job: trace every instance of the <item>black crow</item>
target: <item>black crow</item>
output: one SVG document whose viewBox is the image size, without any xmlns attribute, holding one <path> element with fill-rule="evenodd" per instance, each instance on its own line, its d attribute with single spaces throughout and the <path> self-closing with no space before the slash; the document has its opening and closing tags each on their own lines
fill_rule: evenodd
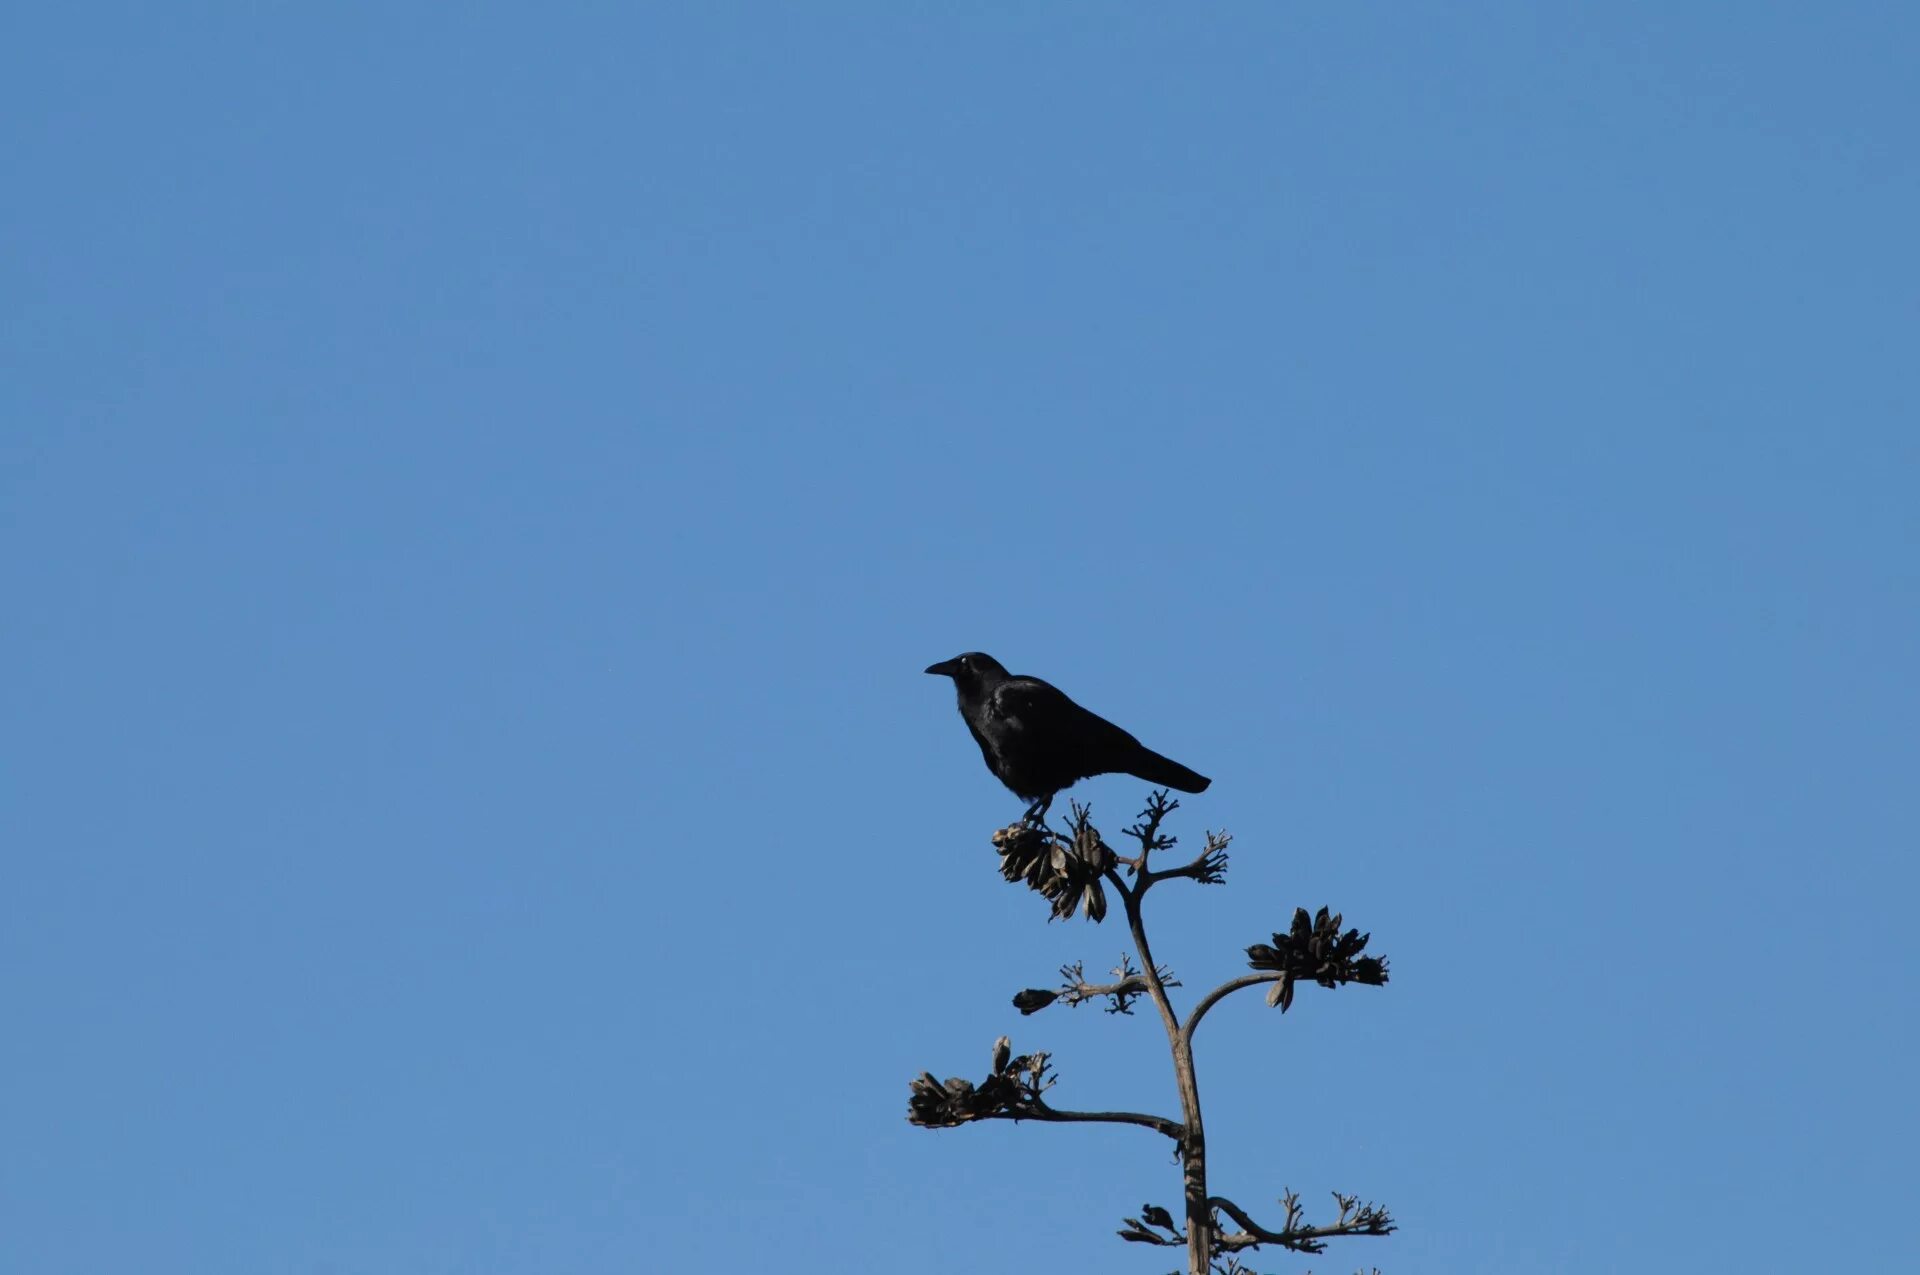
<svg viewBox="0 0 1920 1275">
<path fill-rule="evenodd" d="M 1045 680 L 1012 674 L 989 655 L 972 652 L 929 666 L 924 672 L 954 679 L 959 710 L 993 774 L 1016 795 L 1030 802 L 1027 819 L 1043 819 L 1054 795 L 1080 779 L 1106 773 L 1126 773 L 1152 784 L 1189 793 L 1203 792 L 1211 780 L 1141 745 L 1131 734 L 1080 706 Z"/>
</svg>

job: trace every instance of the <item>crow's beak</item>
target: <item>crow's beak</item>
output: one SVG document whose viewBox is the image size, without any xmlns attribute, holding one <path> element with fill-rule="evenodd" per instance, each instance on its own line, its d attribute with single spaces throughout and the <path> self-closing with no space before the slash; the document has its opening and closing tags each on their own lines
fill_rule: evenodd
<svg viewBox="0 0 1920 1275">
<path fill-rule="evenodd" d="M 939 675 L 951 677 L 957 672 L 958 663 L 956 659 L 951 659 L 928 666 L 924 671 L 928 674 Z"/>
</svg>

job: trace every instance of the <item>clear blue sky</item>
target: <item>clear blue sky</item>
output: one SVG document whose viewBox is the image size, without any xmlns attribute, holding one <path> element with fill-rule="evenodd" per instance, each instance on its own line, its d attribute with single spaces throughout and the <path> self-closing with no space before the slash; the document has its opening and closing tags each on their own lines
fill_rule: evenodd
<svg viewBox="0 0 1920 1275">
<path fill-rule="evenodd" d="M 1920 577 L 1918 17 L 1911 4 L 738 4 L 13 6 L 0 24 L 0 662 L 0 1017 L 0 1267 L 28 1275 L 546 1275 L 708 1270 L 1164 1271 L 1170 1258 L 1111 1238 L 1142 1200 L 1173 1204 L 1178 1176 L 1160 1139 L 1137 1129 L 907 1126 L 909 1077 L 983 1072 L 994 1036 L 1055 1052 L 1064 1104 L 1176 1110 L 1157 1025 L 1083 1010 L 1018 1019 L 1007 998 L 1077 957 L 1102 970 L 1126 947 L 1117 925 L 1055 924 L 996 874 L 986 835 L 1020 807 L 987 776 L 929 662 L 974 647 L 1041 675 L 1216 779 L 1174 827 L 1238 834 L 1229 885 L 1155 894 L 1159 953 L 1194 987 L 1228 977 L 1295 905 L 1334 904 L 1394 961 L 1388 989 L 1306 990 L 1284 1020 L 1250 995 L 1219 1010 L 1200 1039 L 1218 1189 L 1267 1214 L 1281 1189 L 1358 1191 L 1393 1208 L 1401 1234 L 1261 1269 L 1399 1272 L 1887 1269 L 1915 1191 Z M 1142 786 L 1106 778 L 1077 790 L 1117 830 Z"/>
</svg>

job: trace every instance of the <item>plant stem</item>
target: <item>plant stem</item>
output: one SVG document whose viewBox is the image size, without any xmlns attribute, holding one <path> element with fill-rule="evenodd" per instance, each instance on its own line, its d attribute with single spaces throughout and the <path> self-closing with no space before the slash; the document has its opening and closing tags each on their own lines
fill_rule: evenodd
<svg viewBox="0 0 1920 1275">
<path fill-rule="evenodd" d="M 1207 1190 L 1205 1133 L 1192 1057 L 1190 1035 L 1184 1031 L 1171 1005 L 1151 951 L 1142 919 L 1141 898 L 1152 881 L 1144 875 L 1138 886 L 1130 889 L 1116 873 L 1109 872 L 1109 879 L 1120 894 L 1151 998 L 1160 1014 L 1169 1041 L 1183 1112 L 1183 1132 L 1179 1142 L 1182 1160 L 1189 1275 L 1208 1275 L 1213 1252 L 1212 1211 Z"/>
</svg>

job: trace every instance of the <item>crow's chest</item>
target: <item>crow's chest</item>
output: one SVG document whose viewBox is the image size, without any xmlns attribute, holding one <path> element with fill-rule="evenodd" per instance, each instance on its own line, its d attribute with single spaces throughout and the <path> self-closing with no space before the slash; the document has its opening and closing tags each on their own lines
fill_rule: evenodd
<svg viewBox="0 0 1920 1275">
<path fill-rule="evenodd" d="M 1063 767 L 1057 740 L 1043 727 L 1016 714 L 984 713 L 968 723 L 988 766 L 1003 783 L 1023 797 L 1034 797 L 1051 793 L 1074 779 Z"/>
</svg>

